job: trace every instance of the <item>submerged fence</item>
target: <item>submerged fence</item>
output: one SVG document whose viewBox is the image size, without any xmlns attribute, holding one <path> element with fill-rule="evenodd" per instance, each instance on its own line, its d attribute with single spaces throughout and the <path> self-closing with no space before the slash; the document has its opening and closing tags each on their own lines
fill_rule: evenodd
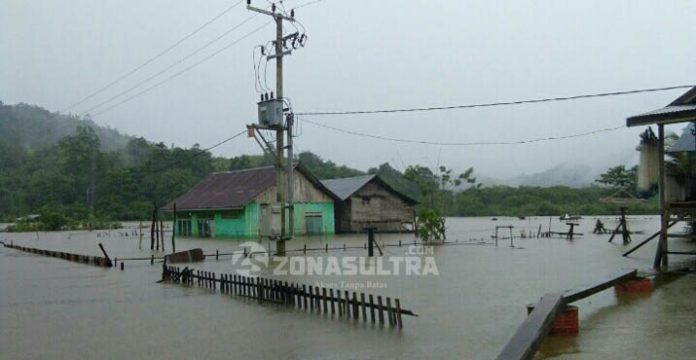
<svg viewBox="0 0 696 360">
<path fill-rule="evenodd" d="M 257 277 L 247 277 L 235 274 L 220 274 L 219 276 L 212 272 L 163 265 L 162 280 L 192 286 L 196 286 L 213 289 L 218 289 L 223 294 L 245 297 L 324 314 L 337 315 L 339 319 L 354 320 L 361 320 L 367 322 L 383 324 L 387 323 L 392 327 L 403 327 L 402 315 L 413 316 L 419 316 L 409 310 L 402 309 L 400 299 L 394 299 L 394 307 L 390 297 L 386 297 L 384 303 L 382 296 L 375 296 L 361 293 L 352 292 L 318 286 L 290 283 L 272 279 Z"/>
<path fill-rule="evenodd" d="M 107 257 L 102 257 L 68 253 L 57 251 L 32 248 L 4 243 L 4 247 L 10 248 L 30 253 L 59 258 L 70 261 L 93 265 L 103 267 L 112 267 L 112 261 Z"/>
</svg>

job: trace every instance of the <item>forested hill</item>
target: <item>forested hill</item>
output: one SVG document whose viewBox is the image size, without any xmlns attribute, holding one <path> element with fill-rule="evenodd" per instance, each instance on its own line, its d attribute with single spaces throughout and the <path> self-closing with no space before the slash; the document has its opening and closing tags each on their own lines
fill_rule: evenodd
<svg viewBox="0 0 696 360">
<path fill-rule="evenodd" d="M 47 146 L 56 145 L 63 137 L 75 135 L 78 126 L 88 127 L 92 128 L 99 139 L 103 149 L 112 151 L 124 148 L 132 137 L 121 134 L 116 130 L 99 126 L 89 119 L 71 115 L 63 115 L 51 112 L 38 106 L 23 104 L 9 105 L 3 104 L 0 100 L 0 143 L 7 145 L 18 146 L 26 150 L 35 150 Z"/>
</svg>

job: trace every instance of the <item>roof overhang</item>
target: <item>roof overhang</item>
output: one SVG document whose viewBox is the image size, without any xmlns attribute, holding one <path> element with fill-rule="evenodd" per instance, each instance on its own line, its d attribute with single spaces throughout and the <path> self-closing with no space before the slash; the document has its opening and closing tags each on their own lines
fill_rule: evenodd
<svg viewBox="0 0 696 360">
<path fill-rule="evenodd" d="M 642 114 L 633 116 L 627 118 L 626 123 L 628 127 L 639 126 L 643 126 L 657 124 L 663 125 L 680 123 L 696 121 L 696 86 L 692 88 L 673 101 L 665 107 Z"/>
<path fill-rule="evenodd" d="M 696 121 L 696 105 L 672 105 L 664 108 L 627 118 L 626 123 L 628 127 L 658 124 L 662 124 L 662 125 L 679 123 Z"/>
</svg>

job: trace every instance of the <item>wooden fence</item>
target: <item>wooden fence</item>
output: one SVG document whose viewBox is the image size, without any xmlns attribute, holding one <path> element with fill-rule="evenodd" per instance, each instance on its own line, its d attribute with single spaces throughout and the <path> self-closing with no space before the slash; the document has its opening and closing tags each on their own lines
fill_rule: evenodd
<svg viewBox="0 0 696 360">
<path fill-rule="evenodd" d="M 336 315 L 340 318 L 376 322 L 383 324 L 387 323 L 392 327 L 403 327 L 402 315 L 419 316 L 409 310 L 402 309 L 400 299 L 394 299 L 393 307 L 391 297 L 386 297 L 384 303 L 382 296 L 376 296 L 376 303 L 373 295 L 332 289 L 328 289 L 324 287 L 290 283 L 272 279 L 257 277 L 247 277 L 235 274 L 223 274 L 217 275 L 213 272 L 203 271 L 164 265 L 162 279 L 176 283 L 213 289 L 219 289 L 220 293 L 225 294 L 250 298 L 260 301 L 269 302 L 325 314 Z"/>
<path fill-rule="evenodd" d="M 42 249 L 32 248 L 4 243 L 4 247 L 10 248 L 30 253 L 59 258 L 70 261 L 93 265 L 103 267 L 112 267 L 112 261 L 107 257 L 103 257 L 83 255 Z"/>
</svg>

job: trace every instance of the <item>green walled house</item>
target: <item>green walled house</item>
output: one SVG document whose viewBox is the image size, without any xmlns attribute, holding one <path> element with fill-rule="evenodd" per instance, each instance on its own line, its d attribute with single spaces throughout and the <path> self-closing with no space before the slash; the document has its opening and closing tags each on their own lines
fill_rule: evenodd
<svg viewBox="0 0 696 360">
<path fill-rule="evenodd" d="M 176 203 L 176 234 L 180 236 L 226 238 L 258 238 L 271 235 L 274 220 L 278 226 L 279 212 L 276 200 L 276 172 L 273 166 L 250 169 L 211 173 L 187 192 L 161 208 L 162 211 L 172 212 Z M 296 164 L 294 174 L 294 227 L 295 235 L 322 235 L 334 233 L 334 195 L 317 179 L 301 166 Z"/>
</svg>

